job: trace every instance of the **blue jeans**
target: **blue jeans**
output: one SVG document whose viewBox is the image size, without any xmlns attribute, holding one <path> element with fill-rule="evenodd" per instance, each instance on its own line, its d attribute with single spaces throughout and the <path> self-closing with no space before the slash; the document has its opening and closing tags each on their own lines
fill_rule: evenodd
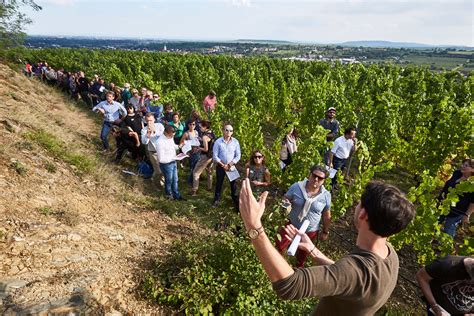
<svg viewBox="0 0 474 316">
<path fill-rule="evenodd" d="M 191 186 L 193 182 L 193 173 L 196 165 L 200 158 L 200 154 L 198 151 L 197 153 L 191 154 L 189 158 L 190 174 L 188 177 L 188 182 Z"/>
<path fill-rule="evenodd" d="M 102 129 L 100 134 L 100 138 L 103 144 L 104 148 L 105 149 L 109 149 L 108 136 L 109 133 L 113 124 L 112 122 L 108 122 L 104 121 L 103 124 Z"/>
<path fill-rule="evenodd" d="M 442 223 L 444 220 L 444 226 L 442 230 L 444 233 L 448 234 L 454 238 L 456 234 L 456 229 L 457 227 L 461 222 L 464 216 L 462 213 L 461 215 L 449 216 L 441 217 L 439 222 Z"/>
<path fill-rule="evenodd" d="M 347 159 L 341 159 L 335 156 L 333 158 L 333 168 L 337 170 L 341 170 L 341 173 L 345 168 L 345 164 L 346 166 Z M 331 184 L 332 190 L 334 190 L 337 184 L 337 176 L 335 176 L 332 180 Z"/>
<path fill-rule="evenodd" d="M 166 195 L 174 198 L 175 199 L 179 199 L 182 197 L 181 196 L 178 189 L 178 176 L 176 160 L 172 162 L 168 163 L 160 163 L 160 168 L 165 178 L 165 193 Z"/>
</svg>

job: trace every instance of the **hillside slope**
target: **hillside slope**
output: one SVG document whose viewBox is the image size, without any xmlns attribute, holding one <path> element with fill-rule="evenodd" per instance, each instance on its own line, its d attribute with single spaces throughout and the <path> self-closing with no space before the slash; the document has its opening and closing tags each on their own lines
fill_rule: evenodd
<svg viewBox="0 0 474 316">
<path fill-rule="evenodd" d="M 13 315 L 45 312 L 56 313 L 81 312 L 86 314 L 121 313 L 146 314 L 164 312 L 156 306 L 151 306 L 137 294 L 140 281 L 150 259 L 160 252 L 161 247 L 175 239 L 185 237 L 182 228 L 191 233 L 198 228 L 178 219 L 173 219 L 154 209 L 157 201 L 141 193 L 149 183 L 139 178 L 129 181 L 120 173 L 120 167 L 108 162 L 109 158 L 98 155 L 97 139 L 100 126 L 87 111 L 78 111 L 79 105 L 69 101 L 57 90 L 25 77 L 0 64 L 0 199 L 0 314 Z"/>
</svg>

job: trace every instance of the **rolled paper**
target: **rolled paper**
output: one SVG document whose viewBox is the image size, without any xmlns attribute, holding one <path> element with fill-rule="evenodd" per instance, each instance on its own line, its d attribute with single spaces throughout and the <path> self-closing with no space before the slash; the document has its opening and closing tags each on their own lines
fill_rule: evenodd
<svg viewBox="0 0 474 316">
<path fill-rule="evenodd" d="M 287 254 L 290 256 L 294 256 L 296 252 L 301 239 L 301 235 L 305 233 L 310 223 L 309 220 L 306 219 L 302 224 L 299 230 L 299 232 L 294 238 L 288 249 Z"/>
</svg>

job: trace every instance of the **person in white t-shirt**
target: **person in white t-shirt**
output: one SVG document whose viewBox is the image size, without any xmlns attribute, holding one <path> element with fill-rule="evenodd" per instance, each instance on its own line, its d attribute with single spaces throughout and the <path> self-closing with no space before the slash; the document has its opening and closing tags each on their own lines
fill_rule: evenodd
<svg viewBox="0 0 474 316">
<path fill-rule="evenodd" d="M 176 151 L 178 147 L 174 142 L 175 129 L 172 125 L 167 125 L 164 130 L 164 133 L 158 138 L 157 145 L 157 155 L 161 170 L 164 175 L 165 179 L 165 195 L 170 199 L 181 200 L 185 200 L 179 192 L 178 185 L 178 176 L 176 160 Z"/>
<path fill-rule="evenodd" d="M 329 155 L 329 166 L 337 170 L 344 170 L 346 165 L 347 160 L 352 152 L 354 152 L 357 148 L 356 130 L 352 127 L 344 129 L 344 135 L 339 137 L 335 140 L 332 148 Z M 336 177 L 333 178 L 332 187 L 334 188 L 336 184 Z"/>
<path fill-rule="evenodd" d="M 146 146 L 148 154 L 149 159 L 152 165 L 154 170 L 152 179 L 155 184 L 160 187 L 164 187 L 164 178 L 160 168 L 159 163 L 157 156 L 157 144 L 159 137 L 163 134 L 164 130 L 164 126 L 160 123 L 155 121 L 155 117 L 153 112 L 150 112 L 145 115 L 145 121 L 148 125 L 141 130 L 141 142 Z"/>
</svg>

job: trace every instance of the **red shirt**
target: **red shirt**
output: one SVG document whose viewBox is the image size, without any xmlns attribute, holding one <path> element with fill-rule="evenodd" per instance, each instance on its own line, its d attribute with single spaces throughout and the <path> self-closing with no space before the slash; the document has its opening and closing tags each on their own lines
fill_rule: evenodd
<svg viewBox="0 0 474 316">
<path fill-rule="evenodd" d="M 211 99 L 210 95 L 208 95 L 204 98 L 203 103 L 203 107 L 205 112 L 207 113 L 215 109 L 217 101 L 216 95 L 215 97 L 214 95 Z"/>
</svg>

